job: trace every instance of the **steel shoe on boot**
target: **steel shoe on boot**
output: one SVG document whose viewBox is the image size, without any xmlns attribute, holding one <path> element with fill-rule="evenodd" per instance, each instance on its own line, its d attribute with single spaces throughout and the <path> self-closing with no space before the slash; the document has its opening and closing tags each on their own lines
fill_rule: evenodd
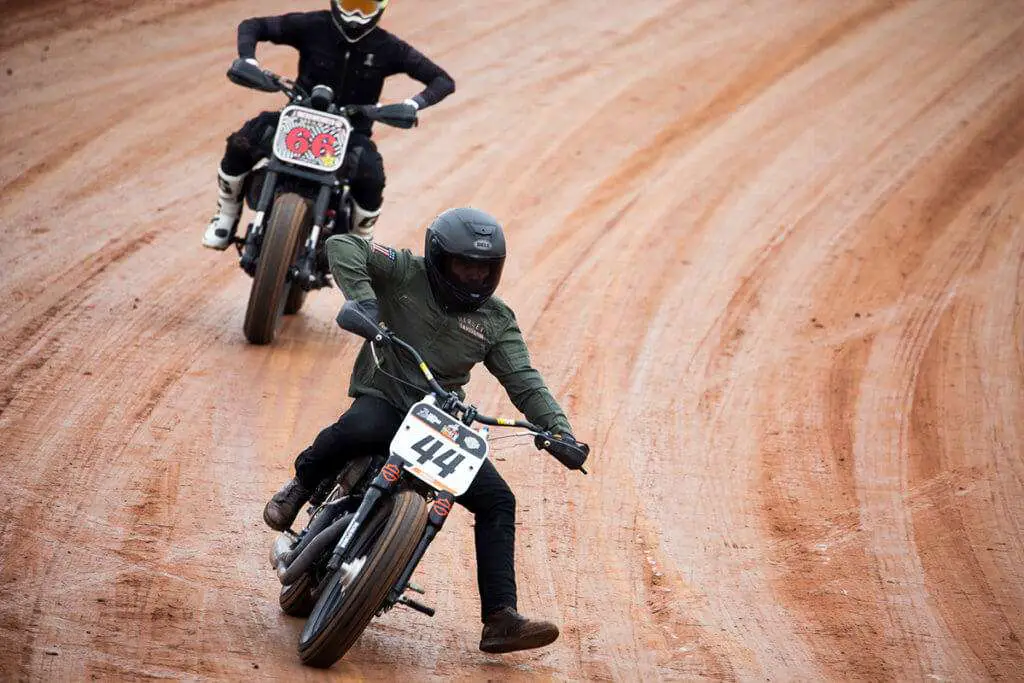
<svg viewBox="0 0 1024 683">
<path fill-rule="evenodd" d="M 265 507 L 263 514 L 264 521 L 271 528 L 278 531 L 284 531 L 290 528 L 303 505 L 313 493 L 293 478 L 284 485 L 271 499 Z"/>
<path fill-rule="evenodd" d="M 559 634 L 557 626 L 549 622 L 529 619 L 519 614 L 512 607 L 505 607 L 489 615 L 484 623 L 479 650 L 488 653 L 504 653 L 542 647 L 550 644 L 556 640 Z"/>
<path fill-rule="evenodd" d="M 238 176 L 230 176 L 218 167 L 218 212 L 212 217 L 204 235 L 202 242 L 204 247 L 219 250 L 224 250 L 229 246 L 236 231 L 242 209 L 242 191 L 243 183 L 248 173 L 244 173 Z"/>
</svg>

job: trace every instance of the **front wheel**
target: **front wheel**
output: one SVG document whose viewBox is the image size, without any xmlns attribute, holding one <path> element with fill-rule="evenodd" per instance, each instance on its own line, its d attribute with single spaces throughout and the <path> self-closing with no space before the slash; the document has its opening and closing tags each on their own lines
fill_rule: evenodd
<svg viewBox="0 0 1024 683">
<path fill-rule="evenodd" d="M 290 289 L 299 289 L 288 282 L 287 275 L 310 231 L 311 218 L 307 201 L 295 193 L 284 193 L 276 198 L 266 226 L 263 242 L 249 298 L 244 325 L 245 335 L 249 342 L 257 345 L 268 344 L 273 341 L 281 317 L 291 296 Z M 296 312 L 301 305 L 300 295 L 296 295 L 291 307 Z"/>
<path fill-rule="evenodd" d="M 296 282 L 289 285 L 289 291 L 283 311 L 283 315 L 292 315 L 298 313 L 301 309 L 306 299 L 307 291 L 302 289 Z"/>
<path fill-rule="evenodd" d="M 362 633 L 380 607 L 413 553 L 425 527 L 428 513 L 425 501 L 418 493 L 406 490 L 382 500 L 363 528 L 352 541 L 341 568 L 329 578 L 300 637 L 298 652 L 304 664 L 324 668 L 331 666 L 346 653 Z"/>
</svg>

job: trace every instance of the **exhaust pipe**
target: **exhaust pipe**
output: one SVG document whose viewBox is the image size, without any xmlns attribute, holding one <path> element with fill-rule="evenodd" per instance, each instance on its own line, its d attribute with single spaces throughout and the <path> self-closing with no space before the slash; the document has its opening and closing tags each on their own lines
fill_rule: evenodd
<svg viewBox="0 0 1024 683">
<path fill-rule="evenodd" d="M 296 544 L 299 537 L 289 530 L 285 530 L 278 535 L 271 547 L 269 558 L 271 567 L 276 569 L 280 558 L 289 553 Z"/>
<path fill-rule="evenodd" d="M 308 570 L 319 556 L 329 547 L 333 547 L 337 542 L 348 525 L 355 516 L 355 512 L 344 515 L 310 540 L 294 559 L 289 562 L 289 556 L 295 554 L 289 551 L 278 557 L 275 565 L 280 582 L 286 586 L 292 584 Z"/>
<path fill-rule="evenodd" d="M 315 515 L 308 527 L 301 536 L 294 533 L 289 529 L 281 533 L 275 540 L 271 547 L 270 556 L 271 567 L 276 570 L 282 563 L 287 566 L 294 560 L 309 543 L 313 539 L 322 531 L 328 527 L 330 523 L 341 511 L 341 506 L 348 503 L 343 499 L 325 504 Z"/>
</svg>

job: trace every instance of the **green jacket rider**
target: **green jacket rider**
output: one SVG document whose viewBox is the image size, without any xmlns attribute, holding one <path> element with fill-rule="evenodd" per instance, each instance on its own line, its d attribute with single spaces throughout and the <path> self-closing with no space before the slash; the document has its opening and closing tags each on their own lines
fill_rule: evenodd
<svg viewBox="0 0 1024 683">
<path fill-rule="evenodd" d="M 441 386 L 460 395 L 473 367 L 480 362 L 500 381 L 515 406 L 532 422 L 569 443 L 576 443 L 568 420 L 530 360 L 528 350 L 511 308 L 493 294 L 500 280 L 506 254 L 502 225 L 488 213 L 469 207 L 450 209 L 440 214 L 426 230 L 424 257 L 364 240 L 350 234 L 329 237 L 325 246 L 332 274 L 348 301 L 358 302 L 363 311 L 376 322 L 383 320 L 393 333 L 416 347 Z M 337 422 L 325 428 L 295 460 L 295 476 L 265 505 L 264 520 L 273 530 L 289 529 L 301 508 L 323 480 L 334 477 L 352 456 L 386 451 L 410 406 L 430 392 L 413 359 L 389 346 L 376 347 L 378 365 L 367 341 L 355 361 L 349 391 L 354 400 Z M 505 652 L 545 646 L 557 639 L 559 629 L 551 622 L 527 619 L 518 613 L 514 565 L 515 497 L 491 461 L 487 459 L 468 490 L 455 500 L 475 515 L 475 540 L 483 631 L 479 649 L 488 652 Z"/>
</svg>

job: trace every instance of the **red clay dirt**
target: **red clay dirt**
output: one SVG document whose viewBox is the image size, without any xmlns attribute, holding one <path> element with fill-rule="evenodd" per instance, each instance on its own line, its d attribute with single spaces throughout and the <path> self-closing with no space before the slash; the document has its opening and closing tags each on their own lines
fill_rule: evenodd
<svg viewBox="0 0 1024 683">
<path fill-rule="evenodd" d="M 518 566 L 522 612 L 559 621 L 564 635 L 550 648 L 505 656 L 480 654 L 470 515 L 457 511 L 416 575 L 438 613 L 434 620 L 399 607 L 372 624 L 348 656 L 327 673 L 300 667 L 295 648 L 302 622 L 280 615 L 260 507 L 289 473 L 293 456 L 348 404 L 344 390 L 359 341 L 334 326 L 340 292 L 316 292 L 271 347 L 247 346 L 241 327 L 250 283 L 233 254 L 202 250 L 199 239 L 215 203 L 215 169 L 227 134 L 281 97 L 242 90 L 225 80 L 240 19 L 287 9 L 270 1 L 5 3 L 0 40 L 0 679 L 436 679 L 1021 680 L 1024 676 L 1024 58 L 1024 13 L 1018 0 L 735 0 L 641 3 L 393 2 L 384 23 L 451 70 L 459 90 L 409 131 L 378 129 L 389 178 L 378 241 L 419 251 L 425 224 L 442 208 L 472 203 L 505 220 L 511 253 L 500 293 L 514 306 L 539 368 L 594 451 L 592 476 L 569 473 L 521 439 L 496 442 L 496 462 L 519 496 Z M 511 413 L 510 402 L 482 368 L 469 389 L 484 412 Z M 259 51 L 268 67 L 293 74 L 294 52 L 272 45 Z M 401 77 L 385 89 L 388 102 L 411 96 L 419 86 Z"/>
</svg>

